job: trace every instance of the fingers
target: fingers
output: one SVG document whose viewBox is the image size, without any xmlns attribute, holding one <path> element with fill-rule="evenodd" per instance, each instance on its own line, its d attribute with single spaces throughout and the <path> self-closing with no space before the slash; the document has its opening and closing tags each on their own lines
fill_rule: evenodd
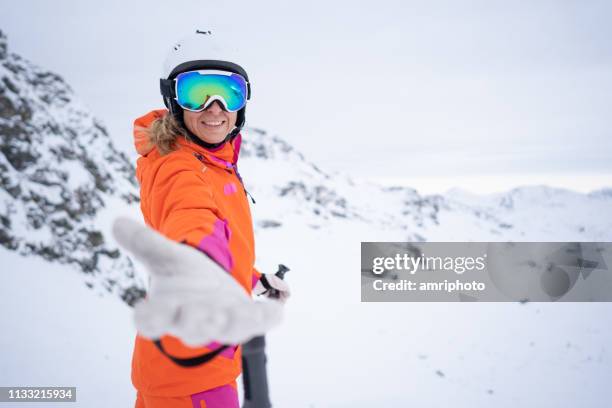
<svg viewBox="0 0 612 408">
<path fill-rule="evenodd" d="M 169 334 L 179 337 L 186 345 L 198 346 L 214 340 L 225 343 L 236 344 L 246 341 L 254 336 L 262 334 L 280 321 L 282 310 L 281 302 L 254 302 L 240 285 L 216 263 L 203 253 L 189 246 L 174 242 L 141 223 L 125 217 L 119 217 L 114 221 L 112 231 L 119 244 L 145 265 L 152 276 L 148 298 L 135 305 L 134 317 L 137 330 L 143 336 L 153 339 Z M 279 278 L 272 275 L 273 286 L 281 291 L 282 300 L 286 299 L 289 293 L 289 286 Z"/>
<path fill-rule="evenodd" d="M 167 332 L 172 326 L 179 306 L 169 298 L 149 300 L 151 299 L 142 300 L 134 306 L 134 321 L 138 332 L 143 336 L 149 338 L 158 338 Z"/>
<path fill-rule="evenodd" d="M 142 336 L 153 339 L 169 334 L 179 338 L 188 346 L 197 347 L 213 341 L 229 344 L 240 344 L 257 335 L 261 335 L 280 322 L 282 314 L 282 306 L 277 302 L 258 302 L 248 299 L 228 299 L 221 296 L 210 296 L 205 298 L 184 298 L 178 302 L 168 299 L 139 302 L 135 308 L 135 320 L 138 331 Z"/>
<path fill-rule="evenodd" d="M 282 292 L 285 292 L 290 293 L 290 289 L 288 284 L 282 279 L 278 277 L 275 275 L 271 275 L 267 276 L 268 281 L 272 287 Z"/>
<path fill-rule="evenodd" d="M 113 234 L 119 244 L 128 251 L 137 259 L 148 266 L 156 266 L 156 272 L 164 271 L 163 272 L 171 271 L 171 269 L 165 268 L 164 265 L 168 265 L 169 261 L 176 257 L 176 245 L 180 245 L 168 239 L 154 230 L 139 222 L 127 217 L 119 217 L 114 220 L 112 230 Z"/>
<path fill-rule="evenodd" d="M 181 306 L 181 312 L 170 333 L 180 338 L 186 345 L 195 347 L 208 343 L 216 338 L 222 333 L 227 326 L 229 315 L 226 310 L 219 307 L 219 305 L 209 301 L 200 301 L 196 302 L 187 303 Z"/>
<path fill-rule="evenodd" d="M 281 322 L 283 306 L 278 302 L 258 302 L 250 300 L 246 307 L 234 308 L 231 312 L 231 318 L 228 322 L 227 328 L 221 335 L 218 341 L 230 344 L 236 344 L 243 343 L 256 336 L 263 334 Z"/>
<path fill-rule="evenodd" d="M 271 287 L 275 289 L 275 296 L 269 295 L 269 297 L 273 297 L 277 299 L 284 304 L 290 296 L 291 294 L 290 288 L 288 284 L 282 279 L 275 275 L 270 274 L 265 276 Z"/>
</svg>

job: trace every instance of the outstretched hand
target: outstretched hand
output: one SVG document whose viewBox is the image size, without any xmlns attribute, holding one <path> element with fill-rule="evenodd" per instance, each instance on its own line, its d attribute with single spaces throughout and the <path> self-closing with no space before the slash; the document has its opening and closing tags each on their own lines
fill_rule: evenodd
<svg viewBox="0 0 612 408">
<path fill-rule="evenodd" d="M 135 321 L 137 330 L 142 336 L 154 339 L 166 334 L 170 334 L 179 338 L 186 344 L 194 347 L 204 345 L 212 341 L 228 344 L 239 344 L 264 333 L 280 321 L 282 308 L 281 304 L 275 301 L 261 302 L 253 300 L 241 286 L 222 268 L 202 252 L 190 246 L 172 241 L 150 228 L 129 218 L 118 217 L 113 224 L 113 233 L 119 244 L 146 266 L 151 278 L 147 298 L 135 303 Z"/>
</svg>

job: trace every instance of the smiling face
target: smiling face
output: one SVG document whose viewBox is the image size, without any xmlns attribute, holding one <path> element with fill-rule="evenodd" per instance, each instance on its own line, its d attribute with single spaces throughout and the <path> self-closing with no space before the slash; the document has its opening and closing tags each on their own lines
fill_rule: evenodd
<svg viewBox="0 0 612 408">
<path fill-rule="evenodd" d="M 212 144 L 222 142 L 235 126 L 237 118 L 237 112 L 226 112 L 219 101 L 214 101 L 208 108 L 200 112 L 194 112 L 183 109 L 183 116 L 184 122 L 189 131 L 205 142 Z"/>
</svg>

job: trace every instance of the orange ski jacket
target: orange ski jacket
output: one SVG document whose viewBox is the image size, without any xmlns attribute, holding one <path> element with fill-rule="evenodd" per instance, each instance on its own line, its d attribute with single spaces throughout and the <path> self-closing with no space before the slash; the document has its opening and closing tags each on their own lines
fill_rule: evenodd
<svg viewBox="0 0 612 408">
<path fill-rule="evenodd" d="M 190 245 L 204 252 L 225 269 L 249 293 L 261 275 L 254 267 L 255 260 L 253 226 L 247 196 L 236 166 L 242 136 L 238 135 L 231 141 L 216 149 L 206 149 L 188 140 L 183 135 L 177 138 L 177 150 L 163 156 L 149 142 L 145 131 L 154 120 L 167 114 L 167 110 L 155 110 L 135 120 L 134 125 L 134 145 L 140 156 L 137 160 L 136 173 L 140 186 L 141 210 L 146 224 L 173 240 Z M 241 348 L 237 346 L 230 347 L 209 362 L 197 367 L 180 367 L 159 351 L 151 340 L 137 334 L 132 359 L 132 381 L 137 390 L 145 394 L 159 396 L 184 396 L 232 383 L 241 372 Z M 211 343 L 198 348 L 187 347 L 175 336 L 166 335 L 160 339 L 167 353 L 179 358 L 189 358 L 221 348 L 219 343 Z"/>
</svg>

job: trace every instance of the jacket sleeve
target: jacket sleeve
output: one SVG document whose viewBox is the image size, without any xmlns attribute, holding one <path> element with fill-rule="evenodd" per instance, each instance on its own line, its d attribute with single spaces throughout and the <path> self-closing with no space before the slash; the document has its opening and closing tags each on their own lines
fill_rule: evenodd
<svg viewBox="0 0 612 408">
<path fill-rule="evenodd" d="M 150 214 L 153 227 L 172 240 L 185 243 L 202 251 L 215 261 L 227 271 L 231 272 L 234 263 L 229 247 L 230 234 L 227 220 L 221 219 L 211 188 L 201 173 L 194 169 L 182 158 L 174 161 L 169 160 L 160 166 L 155 176 L 151 192 Z"/>
</svg>

